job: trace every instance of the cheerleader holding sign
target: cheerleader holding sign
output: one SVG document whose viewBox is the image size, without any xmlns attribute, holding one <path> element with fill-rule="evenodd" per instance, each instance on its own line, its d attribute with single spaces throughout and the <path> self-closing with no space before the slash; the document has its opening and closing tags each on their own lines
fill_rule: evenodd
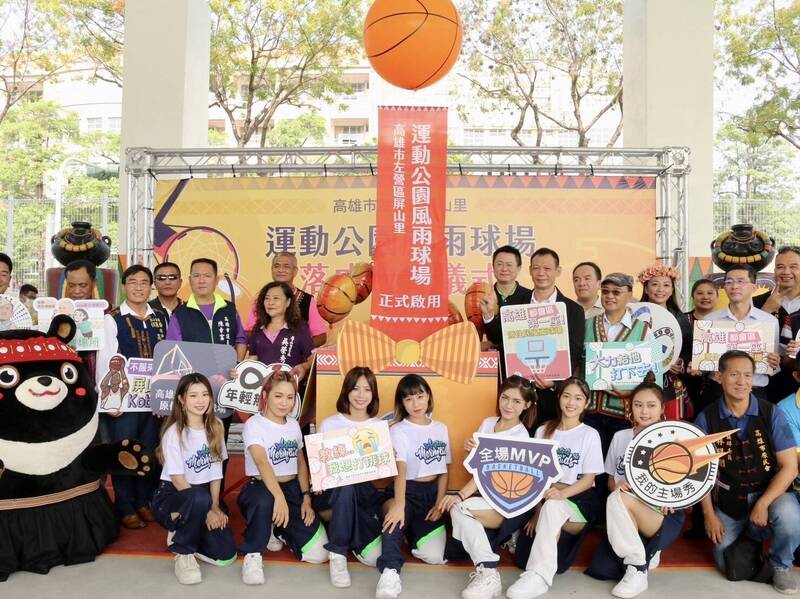
<svg viewBox="0 0 800 599">
<path fill-rule="evenodd" d="M 563 381 L 558 392 L 558 416 L 538 428 L 534 437 L 558 440 L 557 454 L 563 473 L 562 478 L 544 493 L 544 501 L 535 508 L 533 516 L 518 539 L 514 560 L 516 564 L 526 570 L 507 591 L 508 599 L 532 599 L 546 593 L 552 585 L 556 572 L 565 570 L 574 560 L 584 533 L 592 526 L 599 512 L 599 501 L 593 488 L 595 476 L 604 471 L 601 443 L 598 432 L 582 422 L 591 392 L 584 381 L 573 376 Z"/>
<path fill-rule="evenodd" d="M 498 567 L 500 556 L 495 552 L 529 517 L 528 512 L 512 519 L 506 519 L 491 507 L 487 501 L 479 496 L 473 497 L 477 490 L 475 481 L 471 478 L 468 483 L 454 495 L 446 495 L 438 505 L 441 511 L 450 513 L 453 527 L 453 538 L 461 541 L 465 551 L 476 566 L 469 585 L 462 592 L 462 599 L 480 599 L 498 596 L 503 592 Z M 479 427 L 478 433 L 496 434 L 515 438 L 530 439 L 528 428 L 534 424 L 536 413 L 536 392 L 528 379 L 515 375 L 508 378 L 501 386 L 497 402 L 497 416 L 486 418 Z M 469 453 L 476 445 L 474 439 L 470 438 L 465 443 L 465 450 Z M 491 541 L 487 529 L 493 530 Z"/>
<path fill-rule="evenodd" d="M 635 597 L 648 588 L 648 569 L 658 566 L 660 551 L 672 544 L 682 530 L 686 510 L 673 511 L 667 508 L 657 509 L 648 505 L 632 494 L 625 478 L 624 460 L 626 451 L 631 441 L 642 429 L 663 419 L 666 402 L 663 390 L 654 382 L 655 378 L 650 372 L 643 382 L 633 390 L 631 402 L 633 428 L 617 432 L 612 440 L 605 464 L 606 471 L 609 475 L 608 487 L 611 492 L 606 503 L 607 537 L 598 548 L 586 573 L 594 578 L 620 581 L 610 592 L 616 597 L 627 599 Z"/>
</svg>

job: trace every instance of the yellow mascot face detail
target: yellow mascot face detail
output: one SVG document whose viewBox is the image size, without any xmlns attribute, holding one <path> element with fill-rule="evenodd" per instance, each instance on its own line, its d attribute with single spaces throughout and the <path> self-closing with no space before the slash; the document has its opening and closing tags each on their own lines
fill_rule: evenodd
<svg viewBox="0 0 800 599">
<path fill-rule="evenodd" d="M 378 435 L 371 429 L 365 429 L 357 432 L 353 437 L 353 447 L 359 454 L 361 456 L 369 455 L 378 451 Z"/>
</svg>

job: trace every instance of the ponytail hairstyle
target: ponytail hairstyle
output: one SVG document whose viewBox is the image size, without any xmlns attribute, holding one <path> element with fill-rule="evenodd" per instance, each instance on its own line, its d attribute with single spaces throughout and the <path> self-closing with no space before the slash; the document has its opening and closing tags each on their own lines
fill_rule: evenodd
<svg viewBox="0 0 800 599">
<path fill-rule="evenodd" d="M 498 398 L 496 410 L 497 416 L 501 416 L 500 412 L 499 401 L 501 395 L 506 391 L 512 389 L 518 390 L 524 402 L 530 402 L 529 407 L 523 410 L 520 416 L 520 421 L 526 428 L 530 429 L 533 425 L 535 421 L 537 412 L 537 393 L 530 380 L 518 375 L 512 375 L 503 382 L 498 392 Z"/>
<path fill-rule="evenodd" d="M 205 387 L 209 395 L 209 404 L 203 416 L 203 422 L 209 448 L 214 459 L 222 461 L 223 457 L 224 431 L 223 425 L 214 412 L 215 401 L 213 391 L 210 382 L 204 375 L 195 372 L 183 376 L 178 383 L 171 411 L 163 425 L 161 431 L 161 438 L 174 423 L 176 425 L 179 442 L 183 448 L 183 433 L 188 425 L 188 420 L 185 405 L 185 396 L 192 385 L 199 384 Z M 160 445 L 156 452 L 159 460 L 163 463 L 164 455 Z"/>
<path fill-rule="evenodd" d="M 561 423 L 563 419 L 563 414 L 560 405 L 560 398 L 568 386 L 573 385 L 578 386 L 582 394 L 585 396 L 587 403 L 591 397 L 591 392 L 588 385 L 582 378 L 572 376 L 564 380 L 559 387 L 556 396 L 556 403 L 557 417 L 546 422 L 544 426 L 544 438 L 551 439 L 555 431 Z M 579 415 L 579 419 L 582 423 L 585 414 L 585 410 Z"/>
</svg>

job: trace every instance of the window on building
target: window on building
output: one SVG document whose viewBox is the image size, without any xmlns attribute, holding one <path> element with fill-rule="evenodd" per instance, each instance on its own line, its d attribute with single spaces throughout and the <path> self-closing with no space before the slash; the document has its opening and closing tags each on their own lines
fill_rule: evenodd
<svg viewBox="0 0 800 599">
<path fill-rule="evenodd" d="M 364 143 L 366 132 L 366 125 L 342 125 L 335 127 L 335 141 L 337 145 L 360 145 Z"/>
<path fill-rule="evenodd" d="M 87 120 L 87 131 L 101 131 L 103 128 L 103 121 L 102 117 L 88 117 Z"/>
<path fill-rule="evenodd" d="M 484 144 L 484 138 L 485 130 L 477 128 L 466 128 L 464 131 L 464 145 L 469 146 L 479 146 Z"/>
<path fill-rule="evenodd" d="M 108 122 L 108 130 L 112 132 L 117 132 L 121 131 L 121 117 L 109 117 Z"/>
</svg>

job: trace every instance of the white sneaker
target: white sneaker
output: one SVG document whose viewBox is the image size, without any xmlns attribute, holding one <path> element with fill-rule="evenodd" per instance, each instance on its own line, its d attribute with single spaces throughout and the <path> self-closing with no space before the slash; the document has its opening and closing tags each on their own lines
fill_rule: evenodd
<svg viewBox="0 0 800 599">
<path fill-rule="evenodd" d="M 267 550 L 271 552 L 277 552 L 283 550 L 284 543 L 278 538 L 271 534 L 267 546 Z"/>
<path fill-rule="evenodd" d="M 486 568 L 482 565 L 478 565 L 475 571 L 470 574 L 470 581 L 467 587 L 462 591 L 461 596 L 464 599 L 491 599 L 502 595 L 502 585 L 499 573 L 496 568 Z"/>
<path fill-rule="evenodd" d="M 180 584 L 186 585 L 199 584 L 202 580 L 201 571 L 193 554 L 177 554 L 175 557 L 175 575 Z"/>
<path fill-rule="evenodd" d="M 347 560 L 346 556 L 333 552 L 329 552 L 329 573 L 332 586 L 339 588 L 347 588 L 351 586 L 351 579 L 348 571 Z"/>
<path fill-rule="evenodd" d="M 396 599 L 400 596 L 402 589 L 400 576 L 395 569 L 386 568 L 383 571 L 378 582 L 375 595 L 376 599 Z"/>
<path fill-rule="evenodd" d="M 639 570 L 632 565 L 628 565 L 624 577 L 611 591 L 612 595 L 621 599 L 632 599 L 644 591 L 648 588 L 647 572 Z"/>
<path fill-rule="evenodd" d="M 264 584 L 264 577 L 262 555 L 259 553 L 247 553 L 244 558 L 242 570 L 242 581 L 248 585 L 259 585 Z"/>
<path fill-rule="evenodd" d="M 653 556 L 650 561 L 649 564 L 648 569 L 651 570 L 658 568 L 660 564 L 660 561 L 661 551 L 657 551 Z"/>
<path fill-rule="evenodd" d="M 507 589 L 506 595 L 508 599 L 533 599 L 548 592 L 549 586 L 543 578 L 535 572 L 531 571 L 526 571 L 520 575 L 518 579 L 512 586 Z"/>
</svg>

